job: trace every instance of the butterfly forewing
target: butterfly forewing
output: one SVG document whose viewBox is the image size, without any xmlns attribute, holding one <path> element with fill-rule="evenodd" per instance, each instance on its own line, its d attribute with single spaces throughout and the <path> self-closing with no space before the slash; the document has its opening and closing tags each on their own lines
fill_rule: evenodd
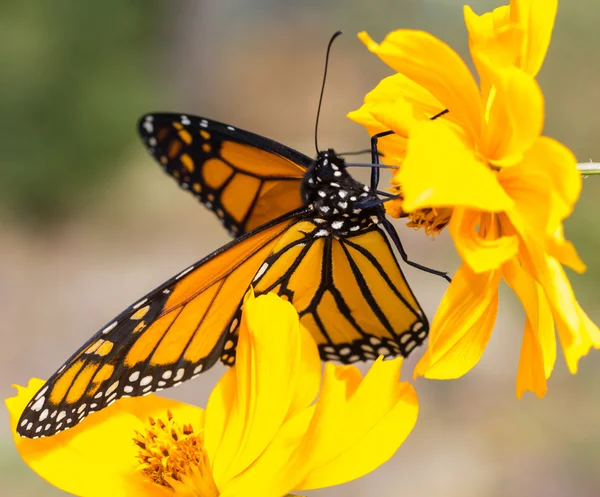
<svg viewBox="0 0 600 497">
<path fill-rule="evenodd" d="M 222 353 L 229 330 L 236 327 L 236 314 L 253 278 L 279 239 L 302 214 L 295 212 L 229 244 L 180 273 L 128 308 L 81 347 L 46 383 L 28 405 L 22 415 L 17 428 L 20 435 L 30 437 L 47 436 L 75 425 L 90 413 L 102 409 L 117 399 L 126 396 L 138 396 L 179 384 L 213 365 Z"/>
<path fill-rule="evenodd" d="M 306 168 L 314 161 L 306 156 L 288 147 L 250 132 L 204 118 L 177 114 L 159 114 L 144 115 L 139 121 L 138 130 L 149 150 L 168 174 L 175 178 L 184 189 L 188 190 L 217 215 L 232 235 L 239 236 L 278 217 L 302 206 L 300 195 L 300 182 Z"/>
</svg>

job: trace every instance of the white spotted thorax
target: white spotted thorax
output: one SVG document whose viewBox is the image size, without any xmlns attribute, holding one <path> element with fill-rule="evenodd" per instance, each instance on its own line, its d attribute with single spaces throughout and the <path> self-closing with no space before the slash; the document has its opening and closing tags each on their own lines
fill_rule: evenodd
<svg viewBox="0 0 600 497">
<path fill-rule="evenodd" d="M 313 220 L 319 224 L 319 229 L 315 231 L 315 236 L 333 236 L 337 238 L 355 234 L 374 224 L 378 224 L 385 217 L 385 210 L 380 204 L 366 208 L 362 207 L 367 201 L 377 199 L 367 186 L 354 179 L 347 171 L 345 161 L 334 152 L 333 148 L 319 153 L 316 161 L 306 172 L 302 181 L 301 192 L 303 201 L 312 207 L 316 216 Z"/>
</svg>

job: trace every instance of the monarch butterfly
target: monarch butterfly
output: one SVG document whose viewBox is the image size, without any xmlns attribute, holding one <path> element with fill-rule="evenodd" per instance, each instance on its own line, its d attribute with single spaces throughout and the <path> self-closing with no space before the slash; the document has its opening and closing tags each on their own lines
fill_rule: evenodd
<svg viewBox="0 0 600 497">
<path fill-rule="evenodd" d="M 139 131 L 148 148 L 170 175 L 212 209 L 237 238 L 175 276 L 129 307 L 94 335 L 42 386 L 23 412 L 17 430 L 24 437 L 48 436 L 73 426 L 89 414 L 107 406 L 120 397 L 142 395 L 180 384 L 210 368 L 219 358 L 227 365 L 233 364 L 243 296 L 251 285 L 257 295 L 273 291 L 295 304 L 304 325 L 314 334 L 322 359 L 351 363 L 383 356 L 407 355 L 426 338 L 429 324 L 401 271 L 388 237 L 401 249 L 396 232 L 385 216 L 385 211 L 374 190 L 350 177 L 344 162 L 332 149 L 319 153 L 316 161 L 285 146 L 249 132 L 203 118 L 176 114 L 149 114 L 140 120 Z"/>
</svg>

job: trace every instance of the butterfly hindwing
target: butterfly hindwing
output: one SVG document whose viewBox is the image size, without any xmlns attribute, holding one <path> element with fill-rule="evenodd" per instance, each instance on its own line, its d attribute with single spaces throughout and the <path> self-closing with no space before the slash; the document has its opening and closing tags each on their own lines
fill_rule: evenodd
<svg viewBox="0 0 600 497">
<path fill-rule="evenodd" d="M 138 130 L 149 150 L 168 174 L 175 178 L 181 186 L 193 194 L 219 217 L 227 229 L 235 236 L 241 235 L 303 205 L 300 196 L 300 182 L 306 168 L 314 161 L 308 157 L 290 148 L 256 134 L 214 121 L 194 116 L 156 113 L 143 116 L 139 121 Z"/>
<path fill-rule="evenodd" d="M 302 322 L 309 330 L 317 342 L 322 360 L 337 360 L 346 363 L 375 359 L 379 355 L 389 356 L 407 355 L 427 337 L 428 322 L 404 277 L 387 237 L 381 227 L 374 224 L 356 234 L 344 237 L 320 236 L 320 225 L 306 219 L 283 236 L 278 242 L 269 258 L 262 265 L 253 284 L 256 296 L 273 291 L 292 302 L 299 312 Z"/>
<path fill-rule="evenodd" d="M 26 407 L 18 424 L 18 433 L 28 437 L 47 436 L 75 425 L 92 412 L 102 409 L 117 399 L 126 396 L 137 396 L 175 386 L 209 368 L 217 361 L 223 350 L 228 330 L 237 328 L 236 317 L 242 300 L 254 276 L 277 242 L 302 213 L 296 211 L 228 244 L 169 280 L 127 309 L 84 344 L 45 384 Z"/>
</svg>

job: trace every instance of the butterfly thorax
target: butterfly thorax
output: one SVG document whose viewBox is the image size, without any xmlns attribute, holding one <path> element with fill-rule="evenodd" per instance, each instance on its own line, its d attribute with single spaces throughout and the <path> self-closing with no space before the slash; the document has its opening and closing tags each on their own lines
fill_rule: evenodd
<svg viewBox="0 0 600 497">
<path fill-rule="evenodd" d="M 320 235 L 346 236 L 360 231 L 380 222 L 386 213 L 381 205 L 367 207 L 366 204 L 375 197 L 367 186 L 354 179 L 347 171 L 345 161 L 336 154 L 333 149 L 319 152 L 317 159 L 314 164 L 309 167 L 303 177 L 301 188 L 302 200 L 313 208 L 315 215 L 314 221 L 321 225 Z"/>
</svg>

